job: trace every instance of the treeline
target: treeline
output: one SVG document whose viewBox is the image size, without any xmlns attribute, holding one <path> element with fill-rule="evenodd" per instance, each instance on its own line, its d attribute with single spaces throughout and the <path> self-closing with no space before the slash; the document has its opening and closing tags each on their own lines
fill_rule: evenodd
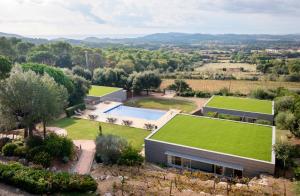
<svg viewBox="0 0 300 196">
<path fill-rule="evenodd" d="M 260 53 L 252 53 L 238 52 L 234 52 L 231 57 L 231 62 L 249 63 L 253 64 L 257 64 L 257 70 L 264 74 L 268 74 L 269 80 L 280 80 L 294 82 L 300 82 L 300 53 L 296 52 L 285 52 L 276 54 Z"/>
<path fill-rule="evenodd" d="M 176 70 L 183 71 L 192 67 L 193 63 L 201 60 L 202 56 L 195 52 L 181 52 L 173 50 L 152 50 L 129 48 L 123 47 L 106 49 L 92 48 L 81 46 L 73 46 L 65 42 L 57 42 L 37 45 L 14 38 L 8 38 L 2 37 L 0 40 L 0 55 L 7 56 L 13 63 L 24 63 L 29 62 L 45 64 L 62 68 L 71 68 L 77 65 L 92 70 L 96 68 L 118 68 L 122 69 L 129 74 L 135 72 L 133 71 L 139 72 L 147 70 L 155 70 L 172 72 Z"/>
</svg>

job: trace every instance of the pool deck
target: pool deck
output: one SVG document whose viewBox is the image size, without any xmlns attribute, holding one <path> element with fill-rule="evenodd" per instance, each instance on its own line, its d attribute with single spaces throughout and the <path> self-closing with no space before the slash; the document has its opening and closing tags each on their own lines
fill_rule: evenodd
<svg viewBox="0 0 300 196">
<path fill-rule="evenodd" d="M 111 102 L 102 102 L 96 105 L 94 105 L 95 109 L 93 110 L 88 110 L 90 109 L 85 110 L 83 115 L 75 117 L 85 119 L 90 119 L 88 115 L 97 115 L 97 119 L 93 119 L 94 121 L 103 122 L 107 122 L 107 118 L 110 117 L 116 118 L 117 120 L 114 124 L 122 125 L 123 120 L 128 120 L 132 121 L 131 127 L 140 128 L 145 129 L 145 125 L 146 123 L 150 123 L 156 125 L 157 127 L 161 127 L 162 126 L 175 116 L 176 114 L 180 113 L 180 110 L 178 110 L 172 109 L 165 112 L 167 113 L 163 115 L 160 119 L 156 120 L 150 120 L 137 118 L 122 116 L 118 116 L 114 115 L 106 114 L 104 112 L 112 108 L 113 108 L 123 104 L 119 102 L 115 102 L 109 101 Z"/>
</svg>

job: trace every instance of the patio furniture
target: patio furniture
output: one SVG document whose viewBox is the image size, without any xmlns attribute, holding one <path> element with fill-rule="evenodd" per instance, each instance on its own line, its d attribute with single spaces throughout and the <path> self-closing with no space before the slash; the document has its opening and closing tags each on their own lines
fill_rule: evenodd
<svg viewBox="0 0 300 196">
<path fill-rule="evenodd" d="M 132 125 L 133 122 L 130 120 L 123 120 L 122 123 L 123 125 L 128 126 Z"/>
<path fill-rule="evenodd" d="M 108 123 L 114 123 L 118 120 L 116 118 L 108 117 L 107 120 Z"/>
<path fill-rule="evenodd" d="M 149 130 L 153 130 L 157 128 L 158 127 L 154 124 L 149 123 L 145 123 L 144 125 L 145 129 Z"/>
<path fill-rule="evenodd" d="M 89 119 L 94 120 L 98 117 L 98 115 L 94 115 L 90 114 L 88 115 Z"/>
</svg>

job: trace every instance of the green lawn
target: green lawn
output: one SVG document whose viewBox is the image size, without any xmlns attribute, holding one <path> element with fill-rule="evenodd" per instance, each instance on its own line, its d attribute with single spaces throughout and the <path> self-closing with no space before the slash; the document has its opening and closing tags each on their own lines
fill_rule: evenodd
<svg viewBox="0 0 300 196">
<path fill-rule="evenodd" d="M 51 126 L 54 126 L 66 129 L 68 133 L 68 137 L 75 140 L 94 140 L 98 134 L 98 128 L 99 122 L 81 119 L 69 118 L 64 118 L 52 123 L 51 122 Z M 120 136 L 126 138 L 132 145 L 138 149 L 142 149 L 142 145 L 144 144 L 144 138 L 148 136 L 150 132 L 146 130 L 134 128 L 123 126 L 105 123 L 101 123 L 103 132 L 103 134 L 112 134 Z"/>
<path fill-rule="evenodd" d="M 208 102 L 207 106 L 211 107 L 227 109 L 237 110 L 253 112 L 261 113 L 272 114 L 272 101 L 247 98 L 243 98 L 226 96 L 215 96 Z"/>
<path fill-rule="evenodd" d="M 88 95 L 93 96 L 98 96 L 100 97 L 106 94 L 114 92 L 120 90 L 121 88 L 112 87 L 102 86 L 98 86 L 92 85 L 92 88 L 90 90 Z"/>
<path fill-rule="evenodd" d="M 147 108 L 156 109 L 166 110 L 173 109 L 177 109 L 182 111 L 188 113 L 197 109 L 197 105 L 194 102 L 186 100 L 176 99 L 155 98 L 152 97 L 149 97 L 145 98 L 141 98 L 133 101 L 129 101 L 124 104 L 128 106 Z"/>
<path fill-rule="evenodd" d="M 178 115 L 170 121 L 151 137 L 152 139 L 194 147 L 225 153 L 251 158 L 267 161 L 271 161 L 272 141 L 272 127 L 262 126 L 254 124 L 249 124 L 215 119 L 184 115 Z"/>
</svg>

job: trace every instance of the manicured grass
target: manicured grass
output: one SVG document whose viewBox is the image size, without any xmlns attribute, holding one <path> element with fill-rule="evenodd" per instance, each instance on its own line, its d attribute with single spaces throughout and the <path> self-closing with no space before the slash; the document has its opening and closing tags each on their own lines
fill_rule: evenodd
<svg viewBox="0 0 300 196">
<path fill-rule="evenodd" d="M 141 98 L 133 101 L 129 101 L 124 104 L 128 106 L 139 107 L 155 109 L 167 110 L 172 109 L 177 109 L 187 113 L 195 110 L 196 108 L 197 110 L 197 106 L 194 102 L 186 100 L 176 99 L 169 99 L 148 97 L 146 98 Z"/>
<path fill-rule="evenodd" d="M 267 161 L 271 162 L 272 142 L 272 127 L 266 126 L 261 126 L 254 124 L 243 123 L 231 121 L 222 120 L 200 117 L 185 115 L 177 115 L 150 138 L 151 139 L 189 146 L 209 150 L 225 153 Z"/>
<path fill-rule="evenodd" d="M 120 90 L 121 88 L 110 87 L 104 86 L 98 86 L 92 85 L 91 89 L 90 90 L 88 95 L 93 96 L 98 96 L 100 97 L 109 93 L 110 93 Z"/>
<path fill-rule="evenodd" d="M 272 101 L 247 98 L 243 98 L 226 96 L 215 96 L 208 102 L 207 106 L 211 107 L 227 109 L 237 110 L 253 112 L 261 113 L 272 114 Z"/>
<path fill-rule="evenodd" d="M 64 118 L 52 123 L 51 122 L 51 126 L 54 126 L 66 129 L 68 133 L 68 137 L 75 140 L 93 140 L 97 137 L 98 133 L 98 130 L 99 122 L 81 119 L 69 118 Z M 144 144 L 144 138 L 150 134 L 150 132 L 146 130 L 134 128 L 123 126 L 105 123 L 101 123 L 103 134 L 112 134 L 117 135 L 123 137 L 129 141 L 134 147 L 138 149 L 142 149 L 142 145 Z"/>
</svg>

